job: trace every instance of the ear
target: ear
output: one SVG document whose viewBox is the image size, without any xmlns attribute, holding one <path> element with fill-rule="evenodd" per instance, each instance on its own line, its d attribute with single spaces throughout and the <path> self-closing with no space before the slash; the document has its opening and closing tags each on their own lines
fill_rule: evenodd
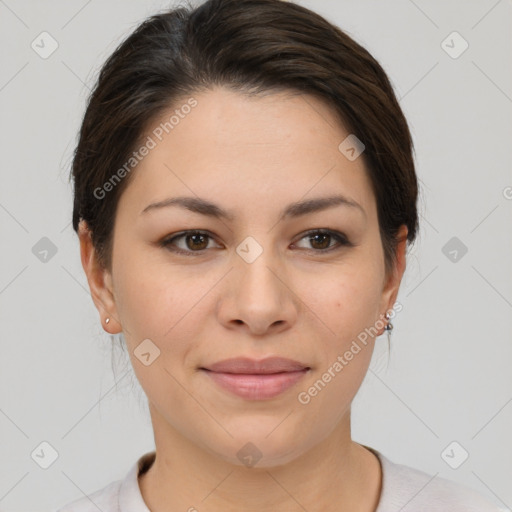
<svg viewBox="0 0 512 512">
<path fill-rule="evenodd" d="M 118 319 L 117 311 L 113 293 L 112 280 L 111 273 L 99 263 L 97 252 L 93 245 L 90 231 L 85 221 L 81 220 L 79 225 L 78 234 L 80 242 L 80 252 L 82 265 L 86 274 L 93 301 L 100 314 L 101 322 L 104 329 L 111 334 L 116 334 L 122 331 L 121 325 Z M 106 323 L 106 318 L 110 318 L 109 323 Z"/>
<path fill-rule="evenodd" d="M 407 236 L 408 230 L 406 225 L 402 225 L 397 234 L 397 238 L 398 242 L 396 248 L 396 264 L 386 277 L 381 297 L 380 310 L 384 316 L 387 311 L 391 310 L 396 301 L 400 285 L 406 266 L 406 252 Z M 384 328 L 379 334 L 380 335 L 384 332 Z"/>
</svg>

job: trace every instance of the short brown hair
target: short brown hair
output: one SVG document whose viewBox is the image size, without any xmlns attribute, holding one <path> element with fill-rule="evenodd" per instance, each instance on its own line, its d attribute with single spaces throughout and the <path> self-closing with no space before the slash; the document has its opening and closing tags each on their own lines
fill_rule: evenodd
<svg viewBox="0 0 512 512">
<path fill-rule="evenodd" d="M 131 173 L 109 192 L 107 199 L 98 199 L 94 191 L 103 186 L 127 160 L 149 124 L 178 100 L 196 92 L 204 92 L 218 85 L 246 94 L 286 91 L 312 95 L 326 102 L 339 117 L 345 128 L 365 144 L 364 161 L 375 194 L 380 231 L 387 271 L 394 266 L 398 230 L 404 223 L 407 227 L 409 244 L 415 240 L 418 225 L 417 202 L 418 188 L 413 157 L 413 143 L 407 123 L 386 73 L 370 53 L 340 29 L 319 15 L 297 4 L 275 0 L 208 0 L 195 8 L 182 6 L 148 18 L 120 45 L 104 64 L 87 106 L 73 160 L 72 174 L 75 189 L 72 227 L 77 231 L 81 218 L 87 222 L 102 265 L 110 270 L 114 221 L 119 197 L 131 178 Z"/>
</svg>

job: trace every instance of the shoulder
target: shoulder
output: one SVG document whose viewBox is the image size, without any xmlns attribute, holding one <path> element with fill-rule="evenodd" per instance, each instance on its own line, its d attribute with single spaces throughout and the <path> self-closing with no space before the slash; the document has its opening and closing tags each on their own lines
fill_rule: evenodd
<svg viewBox="0 0 512 512">
<path fill-rule="evenodd" d="M 447 479 L 434 475 L 430 475 L 422 471 L 403 465 L 394 463 L 376 450 L 370 449 L 380 459 L 382 470 L 382 483 L 381 498 L 376 512 L 444 512 L 448 511 L 453 512 L 499 512 L 504 511 L 472 489 Z"/>
<path fill-rule="evenodd" d="M 119 507 L 118 503 L 119 499 L 119 494 L 122 482 L 120 479 L 95 492 L 71 502 L 60 508 L 55 512 L 98 512 L 99 509 L 103 512 L 119 512 Z"/>
</svg>

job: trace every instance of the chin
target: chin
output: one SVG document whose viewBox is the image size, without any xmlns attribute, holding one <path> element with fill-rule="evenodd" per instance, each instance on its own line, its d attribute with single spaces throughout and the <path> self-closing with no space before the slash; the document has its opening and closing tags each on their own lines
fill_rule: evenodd
<svg viewBox="0 0 512 512">
<path fill-rule="evenodd" d="M 305 442 L 290 434 L 284 429 L 277 435 L 277 430 L 271 431 L 280 423 L 273 421 L 273 428 L 255 429 L 253 424 L 245 430 L 240 426 L 236 431 L 236 437 L 227 439 L 224 436 L 224 441 L 208 448 L 213 454 L 229 464 L 252 469 L 258 469 L 270 468 L 284 465 L 299 457 L 305 450 Z M 211 438 L 207 441 L 211 443 Z"/>
</svg>

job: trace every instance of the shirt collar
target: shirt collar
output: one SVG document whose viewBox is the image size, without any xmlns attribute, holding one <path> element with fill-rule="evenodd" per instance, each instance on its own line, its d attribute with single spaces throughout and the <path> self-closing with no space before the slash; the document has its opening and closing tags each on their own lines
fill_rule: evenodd
<svg viewBox="0 0 512 512">
<path fill-rule="evenodd" d="M 157 453 L 153 451 L 143 455 L 132 467 L 122 482 L 119 493 L 119 512 L 150 512 L 142 497 L 138 481 L 138 475 L 148 470 L 154 461 Z"/>
</svg>

